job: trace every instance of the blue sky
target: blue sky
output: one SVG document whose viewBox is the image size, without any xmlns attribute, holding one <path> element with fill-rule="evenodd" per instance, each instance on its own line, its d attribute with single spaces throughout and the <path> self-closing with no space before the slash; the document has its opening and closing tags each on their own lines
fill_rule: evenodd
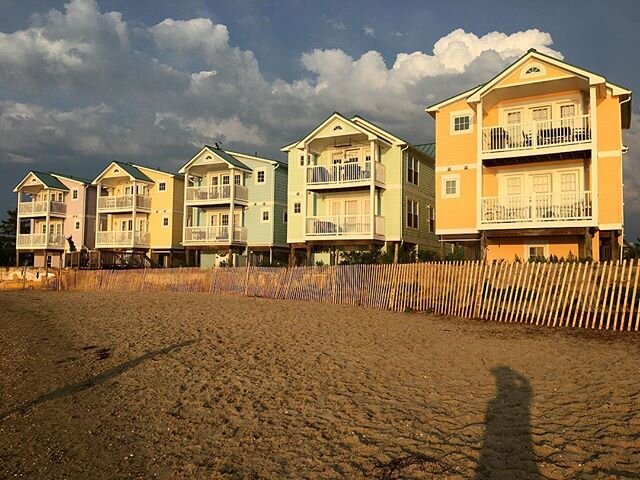
<svg viewBox="0 0 640 480">
<path fill-rule="evenodd" d="M 57 170 L 93 177 L 108 160 L 116 159 L 175 169 L 187 160 L 204 141 L 221 141 L 225 146 L 277 156 L 281 146 L 297 139 L 334 110 L 349 114 L 361 113 L 415 143 L 433 140 L 433 124 L 423 111 L 424 106 L 483 81 L 499 71 L 532 46 L 603 75 L 613 82 L 638 91 L 640 75 L 640 57 L 632 52 L 640 23 L 639 1 L 563 1 L 353 2 L 271 1 L 140 0 L 0 1 L 0 185 L 0 210 L 4 211 L 16 202 L 11 189 L 29 169 Z M 631 168 L 640 157 L 640 117 L 635 113 L 633 127 L 624 137 L 631 150 L 625 161 L 627 232 L 633 239 L 640 234 L 640 175 Z M 633 102 L 633 112 L 640 112 L 637 96 Z"/>
</svg>

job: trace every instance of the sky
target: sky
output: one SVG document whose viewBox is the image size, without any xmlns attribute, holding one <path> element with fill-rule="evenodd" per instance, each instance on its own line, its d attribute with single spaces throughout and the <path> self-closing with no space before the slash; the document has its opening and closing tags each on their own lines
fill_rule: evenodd
<svg viewBox="0 0 640 480">
<path fill-rule="evenodd" d="M 15 206 L 14 186 L 32 169 L 67 173 L 92 179 L 112 160 L 128 161 L 176 171 L 206 143 L 220 142 L 223 147 L 283 159 L 280 147 L 301 138 L 335 110 L 347 115 L 360 114 L 415 144 L 434 140 L 433 121 L 423 112 L 426 106 L 488 80 L 532 47 L 604 76 L 611 82 L 640 92 L 640 56 L 633 52 L 640 19 L 640 0 L 531 0 L 527 2 L 459 0 L 455 2 L 433 1 L 367 1 L 239 0 L 231 1 L 191 0 L 0 0 L 0 213 Z M 631 149 L 624 159 L 626 237 L 634 239 L 640 236 L 640 167 L 640 96 L 633 98 L 632 128 L 624 132 L 624 142 Z"/>
</svg>

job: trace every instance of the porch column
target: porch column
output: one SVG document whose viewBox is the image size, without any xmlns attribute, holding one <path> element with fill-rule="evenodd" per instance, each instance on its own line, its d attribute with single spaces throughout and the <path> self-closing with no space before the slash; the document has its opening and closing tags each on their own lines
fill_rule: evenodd
<svg viewBox="0 0 640 480">
<path fill-rule="evenodd" d="M 186 229 L 188 225 L 188 214 L 187 197 L 187 193 L 189 185 L 189 170 L 188 167 L 185 171 L 184 179 L 183 198 L 183 223 L 181 237 L 181 243 L 184 247 L 185 243 L 186 233 Z"/>
<path fill-rule="evenodd" d="M 100 229 L 100 216 L 99 205 L 101 193 L 102 189 L 100 181 L 97 185 L 96 196 L 96 206 L 95 227 L 95 231 L 94 246 L 97 250 L 98 246 L 98 237 Z"/>
<path fill-rule="evenodd" d="M 591 177 L 590 181 L 591 191 L 593 220 L 597 226 L 599 223 L 599 211 L 598 166 L 599 162 L 598 155 L 598 133 L 597 110 L 597 86 L 590 86 L 590 99 L 589 103 L 591 142 L 591 164 L 590 173 Z"/>
<path fill-rule="evenodd" d="M 370 187 L 370 214 L 371 236 L 373 238 L 376 232 L 375 229 L 375 213 L 376 215 L 375 206 L 375 168 L 377 159 L 376 150 L 376 143 L 373 139 L 370 143 L 371 160 Z"/>
<path fill-rule="evenodd" d="M 48 246 L 50 233 L 50 215 L 51 199 L 51 195 L 52 195 L 50 190 L 47 190 L 46 199 L 47 197 L 46 208 L 46 225 L 45 246 L 45 250 Z M 46 252 L 45 254 L 45 263 L 46 261 Z"/>
<path fill-rule="evenodd" d="M 482 159 L 483 141 L 482 131 L 483 127 L 483 107 L 482 100 L 476 105 L 477 143 L 476 185 L 476 229 L 481 225 L 482 213 L 482 202 L 483 190 L 482 185 L 483 163 Z M 457 188 L 461 188 L 459 184 Z M 436 198 L 436 205 L 438 200 Z"/>
<path fill-rule="evenodd" d="M 230 257 L 230 261 L 232 260 L 231 253 L 231 246 L 234 240 L 234 221 L 235 199 L 235 169 L 231 167 L 230 172 L 230 209 L 228 225 L 229 233 Z"/>
<path fill-rule="evenodd" d="M 135 247 L 136 233 L 136 219 L 137 197 L 137 189 L 136 191 L 137 185 L 135 181 L 134 180 L 132 188 L 133 192 L 133 196 L 132 221 L 132 247 Z"/>
<path fill-rule="evenodd" d="M 308 195 L 307 180 L 308 170 L 307 166 L 309 153 L 309 148 L 306 144 L 304 149 L 303 172 L 303 179 L 302 206 L 301 210 L 303 215 L 302 228 L 302 238 L 306 239 L 306 227 L 308 212 Z"/>
<path fill-rule="evenodd" d="M 20 230 L 20 216 L 19 211 L 20 207 L 21 193 L 19 190 L 17 193 L 16 217 L 16 258 L 15 262 L 17 267 L 19 267 L 19 250 L 18 250 Z M 30 233 L 33 234 L 33 226 L 30 227 Z"/>
</svg>

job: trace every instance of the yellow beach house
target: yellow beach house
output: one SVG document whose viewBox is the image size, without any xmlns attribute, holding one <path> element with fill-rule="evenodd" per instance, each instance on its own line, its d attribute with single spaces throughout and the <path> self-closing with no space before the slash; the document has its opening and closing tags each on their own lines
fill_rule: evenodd
<svg viewBox="0 0 640 480">
<path fill-rule="evenodd" d="M 95 247 L 102 253 L 102 259 L 110 258 L 109 264 L 127 256 L 123 254 L 136 253 L 141 258 L 147 257 L 149 264 L 156 266 L 167 267 L 182 263 L 184 254 L 181 243 L 184 187 L 184 176 L 139 165 L 114 161 L 107 166 L 92 183 L 97 187 L 96 229 Z"/>
<path fill-rule="evenodd" d="M 291 247 L 291 264 L 297 256 L 297 262 L 334 264 L 340 261 L 340 251 L 362 251 L 385 246 L 397 259 L 402 250 L 428 249 L 436 251 L 439 246 L 433 230 L 434 188 L 434 161 L 432 157 L 433 145 L 413 145 L 359 116 L 347 118 L 336 111 L 304 138 L 282 148 L 288 155 L 289 172 L 288 183 L 288 211 L 287 240 Z"/>
<path fill-rule="evenodd" d="M 92 186 L 90 181 L 69 175 L 49 172 L 30 171 L 14 189 L 17 194 L 17 212 L 16 261 L 17 265 L 26 265 L 38 267 L 65 267 L 65 253 L 69 251 L 72 244 L 77 251 L 93 249 L 95 232 L 95 203 L 96 189 Z"/>
<path fill-rule="evenodd" d="M 610 82 L 602 76 L 535 51 L 531 51 L 486 83 L 428 107 L 426 111 L 435 118 L 436 158 L 436 232 L 442 242 L 464 246 L 468 258 L 483 258 L 490 260 L 558 256 L 606 260 L 619 256 L 624 227 L 622 161 L 626 148 L 622 142 L 621 129 L 629 128 L 631 115 L 631 91 Z"/>
</svg>

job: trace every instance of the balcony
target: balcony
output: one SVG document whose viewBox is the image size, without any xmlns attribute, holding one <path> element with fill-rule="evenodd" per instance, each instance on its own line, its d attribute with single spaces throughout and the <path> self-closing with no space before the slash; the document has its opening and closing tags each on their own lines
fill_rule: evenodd
<svg viewBox="0 0 640 480">
<path fill-rule="evenodd" d="M 348 187 L 360 185 L 369 185 L 373 173 L 375 182 L 382 184 L 385 182 L 385 166 L 379 162 L 365 161 L 367 162 L 349 162 L 342 164 L 338 164 L 327 166 L 320 165 L 307 167 L 307 185 L 313 187 L 318 187 L 333 188 L 343 186 Z M 374 166 L 372 171 L 372 162 Z"/>
<path fill-rule="evenodd" d="M 98 202 L 97 207 L 99 211 L 131 211 L 134 207 L 134 197 L 135 201 L 136 209 L 143 210 L 150 210 L 151 206 L 151 198 L 149 195 L 139 194 L 134 195 L 130 194 L 131 195 L 113 196 L 102 196 L 98 197 Z"/>
<path fill-rule="evenodd" d="M 375 215 L 373 229 L 370 215 L 340 215 L 338 216 L 318 216 L 306 217 L 305 226 L 305 233 L 307 237 L 320 238 L 332 238 L 355 239 L 371 238 L 384 235 L 385 226 L 384 217 Z"/>
<path fill-rule="evenodd" d="M 230 245 L 230 228 L 227 226 L 193 226 L 184 228 L 183 245 Z M 247 231 L 246 227 L 236 226 L 233 233 L 233 243 L 247 243 Z"/>
<path fill-rule="evenodd" d="M 58 216 L 64 216 L 66 213 L 66 204 L 62 202 L 52 201 L 34 201 L 30 202 L 18 202 L 18 216 L 45 216 L 48 214 Z"/>
<path fill-rule="evenodd" d="M 592 220 L 592 197 L 590 191 L 582 192 L 559 192 L 555 193 L 486 197 L 482 197 L 481 225 L 487 229 L 522 228 L 531 228 L 569 226 L 579 226 Z"/>
<path fill-rule="evenodd" d="M 482 129 L 482 155 L 504 154 L 511 155 L 542 153 L 550 153 L 575 149 L 581 145 L 583 150 L 591 143 L 592 135 L 589 115 L 578 116 L 578 117 L 539 121 L 528 124 L 506 124 L 495 126 L 487 126 Z"/>
<path fill-rule="evenodd" d="M 101 248 L 148 248 L 150 244 L 150 233 L 141 231 L 98 231 L 96 237 L 96 247 Z"/>
<path fill-rule="evenodd" d="M 197 186 L 187 187 L 186 192 L 186 201 L 190 204 L 206 204 L 229 203 L 231 199 L 231 185 L 213 185 L 211 186 Z M 235 192 L 234 201 L 242 201 L 246 202 L 248 199 L 248 187 L 240 185 L 235 185 Z"/>
<path fill-rule="evenodd" d="M 26 249 L 30 250 L 35 249 L 65 249 L 65 238 L 63 235 L 55 234 L 18 234 L 16 246 L 17 249 Z"/>
</svg>

